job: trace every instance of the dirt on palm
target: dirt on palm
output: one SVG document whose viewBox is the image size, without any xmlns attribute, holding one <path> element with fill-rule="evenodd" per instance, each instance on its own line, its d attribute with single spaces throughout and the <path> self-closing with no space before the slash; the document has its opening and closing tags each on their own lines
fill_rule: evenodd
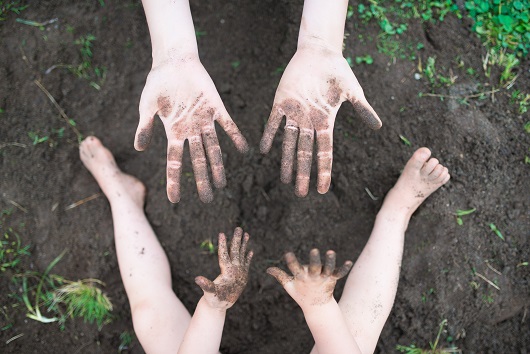
<svg viewBox="0 0 530 354">
<path fill-rule="evenodd" d="M 428 348 L 444 318 L 448 323 L 440 338 L 440 347 L 458 346 L 465 353 L 526 353 L 530 351 L 529 321 L 530 291 L 529 243 L 530 217 L 530 181 L 524 157 L 529 154 L 530 136 L 523 128 L 529 114 L 521 115 L 505 89 L 482 100 L 418 96 L 418 92 L 433 92 L 427 79 L 415 80 L 419 60 L 395 60 L 377 51 L 378 24 L 363 24 L 354 18 L 348 20 L 345 56 L 372 55 L 374 64 L 353 64 L 354 71 L 368 99 L 384 123 L 379 131 L 370 130 L 356 117 L 348 101 L 340 108 L 335 125 L 331 190 L 323 196 L 316 192 L 316 166 L 314 162 L 308 197 L 296 198 L 293 186 L 280 183 L 282 128 L 267 156 L 259 153 L 259 144 L 283 68 L 295 52 L 303 2 L 282 0 L 213 2 L 191 1 L 201 60 L 214 81 L 226 107 L 251 146 L 249 152 L 241 155 L 218 127 L 228 187 L 215 191 L 212 204 L 202 204 L 197 193 L 187 147 L 185 151 L 180 203 L 171 204 L 166 197 L 166 137 L 161 123 L 157 120 L 149 149 L 138 153 L 133 146 L 138 119 L 138 103 L 151 63 L 150 37 L 140 1 L 32 1 L 20 15 L 10 13 L 6 21 L 0 23 L 0 167 L 0 209 L 12 211 L 0 228 L 15 227 L 25 243 L 31 243 L 32 255 L 23 261 L 27 269 L 41 271 L 66 248 L 68 252 L 52 271 L 69 279 L 97 278 L 106 283 L 105 289 L 114 304 L 114 320 L 100 329 L 81 320 L 69 320 L 62 332 L 56 324 L 42 324 L 25 317 L 25 308 L 11 295 L 22 291 L 9 280 L 15 274 L 5 271 L 0 278 L 2 310 L 1 353 L 117 353 L 123 331 L 133 331 L 127 299 L 121 282 L 113 242 L 110 206 L 102 194 L 72 209 L 67 206 L 101 192 L 96 183 L 80 161 L 76 133 L 36 82 L 43 85 L 83 135 L 94 134 L 113 152 L 121 169 L 143 181 L 148 188 L 146 213 L 171 261 L 175 293 L 192 313 L 203 291 L 193 282 L 197 274 L 212 279 L 218 274 L 217 258 L 199 247 L 204 240 L 216 240 L 218 232 L 230 233 L 238 225 L 250 233 L 254 255 L 248 286 L 235 306 L 228 311 L 221 348 L 221 353 L 308 353 L 314 344 L 299 307 L 265 270 L 271 266 L 285 267 L 280 257 L 290 250 L 303 260 L 312 248 L 336 250 L 339 265 L 347 259 L 355 260 L 364 246 L 385 193 L 391 188 L 414 149 L 427 145 L 450 171 L 452 180 L 428 199 L 412 219 L 407 234 L 399 287 L 394 308 L 378 342 L 377 353 L 394 353 L 398 344 Z M 424 45 L 417 58 L 436 57 L 437 68 L 458 76 L 453 86 L 435 89 L 436 93 L 458 97 L 492 89 L 499 78 L 468 74 L 457 65 L 457 58 L 478 73 L 482 73 L 483 46 L 470 29 L 471 23 L 449 15 L 441 24 L 409 22 L 408 39 Z M 78 78 L 63 65 L 80 64 L 78 37 L 94 34 L 92 67 L 106 68 L 105 80 Z M 526 58 L 518 68 L 517 87 L 530 88 L 530 63 Z M 455 220 L 456 209 L 478 209 L 459 226 Z M 42 22 L 58 18 L 42 28 L 16 22 L 17 17 Z M 127 351 L 143 353 L 136 339 Z M 493 222 L 503 234 L 504 241 L 489 228 Z M 344 281 L 339 282 L 335 295 L 340 297 Z M 403 143 L 399 136 L 408 138 L 412 146 Z"/>
</svg>

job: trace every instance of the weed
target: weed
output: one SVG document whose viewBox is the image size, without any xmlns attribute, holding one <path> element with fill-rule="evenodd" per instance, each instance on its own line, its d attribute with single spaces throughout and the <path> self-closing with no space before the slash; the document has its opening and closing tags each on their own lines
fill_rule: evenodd
<svg viewBox="0 0 530 354">
<path fill-rule="evenodd" d="M 54 291 L 54 297 L 52 306 L 63 303 L 66 307 L 66 317 L 77 318 L 83 318 L 85 322 L 94 323 L 95 321 L 100 329 L 103 324 L 110 322 L 110 311 L 112 311 L 112 304 L 109 299 L 95 284 L 104 285 L 102 282 L 96 279 L 86 279 L 73 282 L 69 282 Z"/>
<path fill-rule="evenodd" d="M 429 297 L 435 293 L 434 289 L 432 288 L 431 288 L 427 291 L 422 293 L 421 297 L 422 303 L 426 303 Z"/>
<path fill-rule="evenodd" d="M 495 302 L 494 301 L 493 295 L 490 291 L 488 294 L 483 294 L 482 297 L 482 301 L 487 304 L 491 304 Z"/>
<path fill-rule="evenodd" d="M 356 64 L 360 64 L 365 63 L 369 65 L 373 63 L 373 58 L 369 55 L 365 55 L 367 56 L 357 56 L 355 59 Z"/>
<path fill-rule="evenodd" d="M 29 138 L 32 140 L 32 144 L 35 145 L 42 143 L 43 143 L 49 140 L 49 136 L 40 136 L 36 133 L 32 131 L 28 132 L 28 134 Z"/>
<path fill-rule="evenodd" d="M 403 135 L 399 135 L 399 137 L 404 144 L 408 146 L 411 146 L 412 145 L 410 141 L 405 137 Z"/>
<path fill-rule="evenodd" d="M 346 18 L 349 19 L 354 15 L 354 10 L 353 6 L 349 5 L 347 9 L 347 11 Z"/>
<path fill-rule="evenodd" d="M 463 221 L 462 216 L 465 216 L 474 213 L 476 210 L 476 208 L 471 208 L 473 209 L 463 210 L 457 210 L 455 214 L 454 214 L 456 217 L 456 221 L 458 225 L 463 225 Z"/>
<path fill-rule="evenodd" d="M 455 347 L 451 348 L 438 348 L 440 337 L 447 323 L 446 318 L 440 323 L 438 332 L 434 343 L 429 343 L 430 349 L 425 349 L 419 348 L 412 344 L 410 346 L 398 345 L 397 344 L 396 349 L 402 353 L 411 354 L 435 354 L 458 353 L 462 353 L 459 349 Z M 449 340 L 450 337 L 446 338 Z"/>
<path fill-rule="evenodd" d="M 73 42 L 80 47 L 79 50 L 82 61 L 78 66 L 69 66 L 70 71 L 74 73 L 78 78 L 82 78 L 90 81 L 90 85 L 99 91 L 101 89 L 100 85 L 104 82 L 106 75 L 106 68 L 92 67 L 93 52 L 92 51 L 93 43 L 96 39 L 96 37 L 90 34 L 80 37 Z"/>
<path fill-rule="evenodd" d="M 10 12 L 14 13 L 18 15 L 30 5 L 22 5 L 22 1 L 18 0 L 12 1 L 6 1 L 2 0 L 1 2 L 0 0 L 0 21 L 4 21 L 8 18 L 7 17 Z"/>
<path fill-rule="evenodd" d="M 511 97 L 510 102 L 519 105 L 518 110 L 520 114 L 524 114 L 525 113 L 529 110 L 530 104 L 530 94 L 527 94 L 523 93 L 519 90 L 514 90 L 512 93 Z M 530 122 L 527 122 L 524 126 L 526 132 L 530 133 Z"/>
<path fill-rule="evenodd" d="M 231 62 L 231 66 L 233 69 L 237 69 L 240 65 L 242 63 L 238 60 L 236 61 Z"/>
<path fill-rule="evenodd" d="M 527 55 L 530 47 L 530 17 L 527 12 L 530 7 L 530 0 L 503 1 L 495 0 L 474 0 L 465 2 L 465 7 L 468 11 L 468 16 L 474 20 L 474 24 L 472 28 L 479 36 L 485 45 L 492 48 L 500 48 L 509 49 L 514 52 L 523 55 Z"/>
<path fill-rule="evenodd" d="M 130 333 L 129 331 L 125 331 L 120 334 L 120 339 L 121 341 L 118 350 L 120 354 L 121 352 L 129 349 L 133 341 L 134 337 L 134 333 Z"/>
<path fill-rule="evenodd" d="M 212 243 L 211 239 L 207 239 L 202 242 L 201 241 L 200 248 L 205 251 L 210 255 L 215 254 L 216 250 L 216 248 L 214 244 Z"/>
<path fill-rule="evenodd" d="M 499 229 L 497 228 L 495 224 L 491 223 L 490 222 L 489 226 L 492 231 L 502 240 L 504 241 L 505 239 L 503 235 Z"/>
<path fill-rule="evenodd" d="M 345 58 L 347 62 L 350 67 L 353 67 L 353 61 L 351 57 L 349 56 Z"/>
<path fill-rule="evenodd" d="M 527 261 L 518 263 L 516 267 L 518 268 L 524 266 L 529 266 L 529 262 L 525 262 Z"/>
<path fill-rule="evenodd" d="M 16 268 L 21 261 L 23 256 L 30 256 L 29 245 L 22 246 L 22 244 L 19 235 L 10 227 L 8 227 L 6 232 L 4 232 L 3 238 L 0 242 L 0 271 L 4 272 L 8 269 L 12 269 Z"/>
<path fill-rule="evenodd" d="M 420 72 L 424 73 L 430 84 L 434 87 L 447 86 L 451 86 L 456 82 L 457 76 L 453 75 L 452 71 L 451 69 L 448 77 L 438 74 L 435 67 L 436 57 L 428 57 L 427 62 L 425 68 L 422 69 L 421 64 L 419 66 Z"/>
<path fill-rule="evenodd" d="M 207 32 L 205 31 L 195 30 L 195 34 L 197 39 L 202 38 L 200 37 L 206 36 Z"/>
</svg>

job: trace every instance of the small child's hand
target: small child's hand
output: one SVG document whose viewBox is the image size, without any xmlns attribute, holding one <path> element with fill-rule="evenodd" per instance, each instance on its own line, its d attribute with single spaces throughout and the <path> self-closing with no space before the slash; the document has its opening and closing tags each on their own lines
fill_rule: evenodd
<svg viewBox="0 0 530 354">
<path fill-rule="evenodd" d="M 226 237 L 224 233 L 219 233 L 219 239 L 218 254 L 221 273 L 213 282 L 202 276 L 195 277 L 195 281 L 201 288 L 204 292 L 204 297 L 206 301 L 211 307 L 225 310 L 231 307 L 237 300 L 247 284 L 249 267 L 253 254 L 252 250 L 245 255 L 249 237 L 248 233 L 243 234 L 243 230 L 238 227 L 234 232 L 230 247 L 230 252 L 228 252 Z"/>
<path fill-rule="evenodd" d="M 267 268 L 267 273 L 276 278 L 289 294 L 298 304 L 304 311 L 310 307 L 323 305 L 329 303 L 333 298 L 333 293 L 337 280 L 347 275 L 353 265 L 351 261 L 346 261 L 343 266 L 336 270 L 336 253 L 331 250 L 326 251 L 325 265 L 322 267 L 319 250 L 314 248 L 310 253 L 310 265 L 300 265 L 295 255 L 291 252 L 285 253 L 285 259 L 288 267 L 293 275 L 289 276 L 286 272 L 276 267 Z"/>
</svg>

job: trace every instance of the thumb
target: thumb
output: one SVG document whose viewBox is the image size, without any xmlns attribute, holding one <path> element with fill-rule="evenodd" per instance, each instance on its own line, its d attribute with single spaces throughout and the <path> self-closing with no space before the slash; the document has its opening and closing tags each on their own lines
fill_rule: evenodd
<svg viewBox="0 0 530 354">
<path fill-rule="evenodd" d="M 156 111 L 150 110 L 143 107 L 142 102 L 140 105 L 140 118 L 138 126 L 135 137 L 134 146 L 136 150 L 141 151 L 145 150 L 148 146 L 151 140 L 153 130 L 154 118 Z"/>
<path fill-rule="evenodd" d="M 289 275 L 279 268 L 277 267 L 269 267 L 266 272 L 270 275 L 274 277 L 283 287 L 289 282 L 293 280 L 293 277 Z"/>
<path fill-rule="evenodd" d="M 196 284 L 205 292 L 210 293 L 215 293 L 215 285 L 213 282 L 202 276 L 197 276 L 195 279 Z"/>
<path fill-rule="evenodd" d="M 351 95 L 347 98 L 351 103 L 357 115 L 370 129 L 374 130 L 381 129 L 382 123 L 380 119 L 375 111 L 368 102 L 362 93 L 359 98 L 359 94 L 355 95 Z"/>
</svg>

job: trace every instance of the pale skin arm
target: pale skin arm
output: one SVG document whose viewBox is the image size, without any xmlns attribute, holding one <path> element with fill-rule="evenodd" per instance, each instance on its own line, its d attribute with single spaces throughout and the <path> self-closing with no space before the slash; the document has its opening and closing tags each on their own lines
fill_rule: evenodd
<svg viewBox="0 0 530 354">
<path fill-rule="evenodd" d="M 268 268 L 267 273 L 275 277 L 289 294 L 298 304 L 302 308 L 306 321 L 315 341 L 315 345 L 320 354 L 343 354 L 362 353 L 349 329 L 341 311 L 332 294 L 337 280 L 347 275 L 352 266 L 352 261 L 346 261 L 342 267 L 335 269 L 336 261 L 336 255 L 334 251 L 327 251 L 324 266 L 322 266 L 318 249 L 313 249 L 310 253 L 310 265 L 300 265 L 294 254 L 290 252 L 284 256 L 292 277 L 277 267 Z"/>
<path fill-rule="evenodd" d="M 240 228 L 236 228 L 228 251 L 226 237 L 222 232 L 219 236 L 219 243 L 218 254 L 221 273 L 213 282 L 201 276 L 195 279 L 196 283 L 201 287 L 204 293 L 197 306 L 178 352 L 180 354 L 203 354 L 218 353 L 227 309 L 233 306 L 244 289 L 248 280 L 248 273 L 253 251 L 246 252 L 249 236 Z"/>
<path fill-rule="evenodd" d="M 376 113 L 365 98 L 362 88 L 342 54 L 342 46 L 347 8 L 347 0 L 305 0 L 304 5 L 297 51 L 286 68 L 275 95 L 272 111 L 266 126 L 260 145 L 261 152 L 266 154 L 270 151 L 274 137 L 284 116 L 286 117 L 285 134 L 282 147 L 281 182 L 291 183 L 296 160 L 297 170 L 295 192 L 298 196 L 302 197 L 308 194 L 311 167 L 313 156 L 313 147 L 316 133 L 318 173 L 317 189 L 319 193 L 326 193 L 329 189 L 331 181 L 333 142 L 333 129 L 336 115 L 342 103 L 347 100 L 352 104 L 357 115 L 372 129 L 379 129 L 382 124 Z"/>
<path fill-rule="evenodd" d="M 211 167 L 213 183 L 216 188 L 223 188 L 226 184 L 226 179 L 221 151 L 215 130 L 214 121 L 218 122 L 232 140 L 239 151 L 244 152 L 248 150 L 248 144 L 231 118 L 223 104 L 213 82 L 201 63 L 199 59 L 194 27 L 188 0 L 142 0 L 151 36 L 153 63 L 142 94 L 139 107 L 140 117 L 134 145 L 137 150 L 144 151 L 151 141 L 155 113 L 161 118 L 168 138 L 167 163 L 167 194 L 170 201 L 175 203 L 180 200 L 180 182 L 184 144 L 185 140 L 189 141 L 191 158 L 199 197 L 204 202 L 212 202 L 213 193 L 208 174 L 207 160 Z"/>
</svg>

